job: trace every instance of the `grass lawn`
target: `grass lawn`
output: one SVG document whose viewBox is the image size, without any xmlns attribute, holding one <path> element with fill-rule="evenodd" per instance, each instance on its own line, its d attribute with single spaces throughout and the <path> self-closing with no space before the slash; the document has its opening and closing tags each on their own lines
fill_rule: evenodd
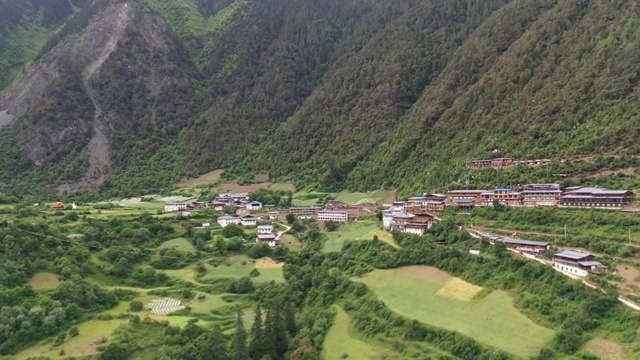
<svg viewBox="0 0 640 360">
<path fill-rule="evenodd" d="M 108 337 L 117 327 L 128 322 L 128 320 L 122 319 L 116 320 L 108 320 L 104 321 L 94 320 L 86 321 L 78 325 L 79 335 L 73 338 L 69 338 L 60 346 L 52 349 L 53 341 L 45 344 L 41 343 L 25 350 L 15 355 L 14 359 L 26 359 L 32 357 L 44 357 L 54 359 L 85 356 L 97 353 L 96 347 L 98 346 L 97 341 L 103 337 Z M 64 349 L 65 354 L 60 356 L 60 349 Z"/>
<path fill-rule="evenodd" d="M 358 222 L 353 222 L 342 225 L 337 231 L 326 233 L 328 239 L 325 243 L 322 250 L 324 252 L 333 252 L 340 251 L 347 240 L 360 240 L 367 234 L 379 230 L 378 225 L 371 221 L 360 221 Z M 372 235 L 369 239 L 373 239 Z"/>
<path fill-rule="evenodd" d="M 33 275 L 33 277 L 29 281 L 29 285 L 33 286 L 33 289 L 37 291 L 44 290 L 49 290 L 57 288 L 60 282 L 58 275 L 53 273 L 47 272 L 40 272 Z"/>
<path fill-rule="evenodd" d="M 360 239 L 365 240 L 369 240 L 374 238 L 374 236 L 377 236 L 379 240 L 384 242 L 396 248 L 399 248 L 399 246 L 395 241 L 392 234 L 387 231 L 383 230 L 376 229 L 362 236 Z"/>
<path fill-rule="evenodd" d="M 279 268 L 262 268 L 257 270 L 261 273 L 258 277 L 252 278 L 256 282 L 268 282 L 272 281 L 279 282 L 284 282 L 283 271 L 281 267 Z"/>
<path fill-rule="evenodd" d="M 392 310 L 403 316 L 420 321 L 426 324 L 459 332 L 471 337 L 484 344 L 498 348 L 520 357 L 530 357 L 538 353 L 541 348 L 549 344 L 555 333 L 552 329 L 545 328 L 534 323 L 514 307 L 513 300 L 506 292 L 494 291 L 484 298 L 471 300 L 480 288 L 453 277 L 442 271 L 431 267 L 421 266 L 412 266 L 393 270 L 376 270 L 355 281 L 362 281 Z"/>
<path fill-rule="evenodd" d="M 220 180 L 222 174 L 225 170 L 219 169 L 202 175 L 196 178 L 186 179 L 175 185 L 178 187 L 195 187 L 201 185 L 205 185 L 212 184 Z"/>
<path fill-rule="evenodd" d="M 270 190 L 279 191 L 291 191 L 292 193 L 296 191 L 295 185 L 287 183 L 273 183 L 269 188 Z"/>
<path fill-rule="evenodd" d="M 282 235 L 281 240 L 281 245 L 291 250 L 301 250 L 303 245 L 295 236 L 286 233 Z"/>
<path fill-rule="evenodd" d="M 389 355 L 385 349 L 374 346 L 365 341 L 355 338 L 350 331 L 350 317 L 342 308 L 335 306 L 337 314 L 334 323 L 329 330 L 323 345 L 322 359 L 327 360 L 342 359 L 359 360 L 382 359 L 384 355 Z"/>
<path fill-rule="evenodd" d="M 182 269 L 172 270 L 158 270 L 173 278 L 175 278 L 183 281 L 192 282 L 196 282 L 195 278 L 197 273 L 196 272 L 195 265 L 190 265 Z M 209 266 L 208 264 L 204 267 Z"/>
<path fill-rule="evenodd" d="M 253 268 L 255 267 L 252 259 L 246 256 L 241 255 L 239 256 L 233 256 L 226 259 L 226 261 L 215 267 L 209 264 L 205 264 L 205 268 L 207 269 L 207 273 L 203 278 L 203 280 L 209 279 L 228 278 L 235 279 L 248 276 Z"/>
<path fill-rule="evenodd" d="M 343 191 L 335 195 L 335 200 L 343 201 L 344 202 L 348 204 L 354 204 L 363 199 L 370 198 L 370 194 L 366 193 L 358 192 L 347 192 Z"/>
<path fill-rule="evenodd" d="M 188 239 L 180 237 L 175 239 L 169 240 L 160 245 L 157 249 L 169 248 L 173 248 L 179 251 L 184 252 L 194 253 L 196 250 L 192 243 Z"/>
<path fill-rule="evenodd" d="M 234 302 L 227 302 L 222 299 L 223 295 L 213 295 L 205 294 L 206 299 L 202 300 L 198 300 L 196 297 L 202 293 L 198 293 L 195 298 L 184 304 L 191 308 L 191 312 L 195 314 L 195 313 L 208 314 L 213 310 L 226 306 L 234 304 Z"/>
</svg>

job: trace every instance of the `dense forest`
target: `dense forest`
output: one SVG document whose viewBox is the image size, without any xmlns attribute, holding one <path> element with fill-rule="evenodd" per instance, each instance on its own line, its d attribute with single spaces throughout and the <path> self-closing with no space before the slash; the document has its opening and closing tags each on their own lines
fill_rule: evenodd
<svg viewBox="0 0 640 360">
<path fill-rule="evenodd" d="M 228 176 L 267 171 L 272 179 L 286 179 L 301 185 L 329 190 L 344 188 L 363 190 L 385 187 L 415 191 L 425 186 L 442 189 L 454 185 L 466 176 L 464 165 L 472 158 L 499 156 L 563 159 L 608 154 L 625 155 L 634 162 L 639 151 L 638 97 L 638 3 L 624 0 L 602 3 L 574 0 L 336 1 L 126 0 L 48 1 L 2 1 L 3 14 L 0 23 L 0 65 L 2 69 L 0 108 L 0 135 L 3 155 L 0 181 L 16 192 L 66 192 L 95 187 L 108 194 L 127 195 L 166 188 L 172 181 L 224 167 Z M 547 180 L 553 175 L 524 169 L 516 175 Z M 18 41 L 26 36 L 39 39 L 36 43 Z"/>
</svg>

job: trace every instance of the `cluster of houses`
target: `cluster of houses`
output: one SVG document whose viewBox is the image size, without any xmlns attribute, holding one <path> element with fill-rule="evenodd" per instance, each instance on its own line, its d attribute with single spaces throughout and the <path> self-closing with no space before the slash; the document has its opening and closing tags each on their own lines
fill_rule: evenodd
<svg viewBox="0 0 640 360">
<path fill-rule="evenodd" d="M 307 206 L 291 207 L 286 211 L 279 211 L 273 210 L 268 213 L 270 219 L 276 219 L 283 222 L 288 214 L 294 215 L 296 219 L 307 220 L 312 219 L 321 222 L 325 222 L 329 221 L 336 222 L 346 222 L 354 220 L 358 217 L 375 214 L 376 208 L 375 204 L 348 205 L 342 201 L 334 200 L 329 200 L 324 207 L 316 206 Z"/>
<path fill-rule="evenodd" d="M 473 169 L 491 168 L 496 169 L 513 166 L 520 164 L 523 164 L 531 167 L 535 167 L 543 165 L 547 165 L 551 163 L 551 159 L 538 159 L 520 160 L 512 158 L 495 158 L 491 159 L 485 159 L 473 160 L 466 166 Z"/>
<path fill-rule="evenodd" d="M 595 255 L 575 250 L 563 250 L 552 255 L 551 263 L 554 268 L 566 273 L 581 277 L 586 277 L 589 273 L 599 274 L 603 274 L 608 271 L 607 267 L 595 260 Z M 549 250 L 552 246 L 547 242 L 531 241 L 527 240 L 505 237 L 479 232 L 474 232 L 475 235 L 488 240 L 492 245 L 500 242 L 504 243 L 507 248 L 514 251 L 540 258 L 542 253 Z"/>
<path fill-rule="evenodd" d="M 500 204 L 507 206 L 518 207 L 525 206 L 529 207 L 544 206 L 585 207 L 610 208 L 621 208 L 629 205 L 635 200 L 635 194 L 628 190 L 612 190 L 603 188 L 585 187 L 578 186 L 562 189 L 559 184 L 528 184 L 523 186 L 521 191 L 515 191 L 510 188 L 497 188 L 493 190 L 470 189 L 452 190 L 447 193 L 447 200 L 448 204 L 463 208 L 471 208 L 477 206 L 492 206 L 496 201 Z"/>
<path fill-rule="evenodd" d="M 231 208 L 235 213 L 243 210 L 252 211 L 262 210 L 264 208 L 273 208 L 276 206 L 270 205 L 263 206 L 262 202 L 254 201 L 249 201 L 249 196 L 245 193 L 241 194 L 225 194 L 215 198 L 214 200 L 201 204 L 194 202 L 174 202 L 165 204 L 164 208 L 165 212 L 183 212 L 197 209 L 203 206 L 207 209 L 213 209 L 217 211 L 223 211 L 227 207 Z"/>
</svg>

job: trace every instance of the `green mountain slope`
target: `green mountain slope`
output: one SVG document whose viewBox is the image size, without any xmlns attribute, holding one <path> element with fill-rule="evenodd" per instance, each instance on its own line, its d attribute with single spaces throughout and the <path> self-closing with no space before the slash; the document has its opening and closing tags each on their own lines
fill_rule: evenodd
<svg viewBox="0 0 640 360">
<path fill-rule="evenodd" d="M 0 53 L 0 62 L 12 61 L 16 69 L 35 59 L 34 65 L 20 75 L 0 98 L 0 108 L 16 118 L 0 129 L 4 144 L 18 143 L 19 151 L 3 160 L 0 181 L 15 187 L 46 183 L 46 189 L 61 192 L 102 185 L 105 190 L 124 194 L 160 188 L 185 175 L 192 175 L 223 167 L 230 173 L 268 171 L 273 178 L 287 178 L 303 184 L 327 188 L 367 189 L 385 186 L 412 190 L 452 183 L 464 175 L 464 164 L 473 157 L 491 157 L 495 149 L 500 156 L 561 158 L 599 153 L 637 155 L 640 123 L 637 110 L 639 68 L 638 5 L 632 1 L 597 3 L 580 0 L 386 1 L 362 0 L 178 0 L 99 0 L 69 3 L 76 15 L 60 16 L 55 24 L 67 23 L 44 46 L 39 56 L 34 55 L 38 46 L 26 44 L 22 58 Z M 23 28 L 4 27 L 5 38 L 20 35 Z M 13 2 L 28 9 L 36 0 Z"/>
</svg>

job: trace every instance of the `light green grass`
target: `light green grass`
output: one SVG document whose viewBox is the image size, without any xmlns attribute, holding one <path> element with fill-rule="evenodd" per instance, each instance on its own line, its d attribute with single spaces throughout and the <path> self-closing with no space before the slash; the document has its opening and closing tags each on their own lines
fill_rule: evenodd
<svg viewBox="0 0 640 360">
<path fill-rule="evenodd" d="M 31 285 L 34 290 L 39 291 L 55 289 L 59 285 L 61 281 L 59 279 L 58 275 L 50 272 L 40 272 L 33 275 L 33 276 L 29 281 L 29 285 Z"/>
<path fill-rule="evenodd" d="M 482 343 L 522 357 L 534 356 L 543 347 L 549 344 L 554 335 L 554 331 L 534 323 L 514 307 L 512 298 L 503 291 L 495 291 L 480 300 L 463 301 L 435 294 L 444 285 L 443 281 L 430 281 L 424 278 L 395 270 L 376 270 L 357 281 L 362 281 L 392 310 L 403 316 L 434 326 L 459 332 L 473 338 Z"/>
<path fill-rule="evenodd" d="M 198 300 L 197 296 L 201 294 L 199 293 L 196 297 L 185 304 L 191 308 L 191 312 L 195 314 L 197 313 L 204 314 L 209 314 L 213 310 L 226 306 L 232 305 L 234 302 L 227 302 L 223 300 L 223 295 L 213 295 L 205 294 L 206 298 L 203 300 Z"/>
<path fill-rule="evenodd" d="M 341 359 L 358 360 L 363 360 L 382 359 L 384 355 L 389 355 L 387 350 L 380 347 L 376 347 L 365 341 L 355 338 L 350 331 L 350 316 L 341 308 L 335 305 L 336 313 L 336 317 L 334 323 L 329 330 L 323 345 L 322 359 L 327 360 Z"/>
<path fill-rule="evenodd" d="M 187 252 L 192 253 L 196 251 L 196 249 L 193 245 L 188 239 L 180 237 L 175 239 L 169 240 L 160 245 L 157 249 L 172 248 L 178 250 L 176 251 Z"/>
<path fill-rule="evenodd" d="M 374 238 L 374 236 L 377 236 L 379 240 L 384 242 L 396 248 L 400 247 L 396 242 L 394 239 L 392 234 L 387 231 L 378 229 L 375 229 L 364 235 L 359 239 L 366 240 L 370 240 Z"/>
<path fill-rule="evenodd" d="M 29 348 L 15 355 L 14 358 L 18 360 L 33 357 L 43 357 L 55 359 L 86 356 L 94 354 L 98 352 L 96 348 L 97 346 L 96 341 L 104 337 L 108 337 L 117 328 L 129 320 L 108 320 L 106 321 L 92 320 L 84 322 L 78 325 L 79 335 L 73 338 L 69 338 L 60 346 L 52 349 L 52 342 L 45 344 L 40 344 Z M 64 349 L 65 355 L 60 357 L 60 349 Z"/>
<path fill-rule="evenodd" d="M 326 234 L 328 238 L 323 247 L 322 252 L 336 252 L 341 250 L 347 240 L 360 240 L 367 234 L 379 230 L 378 225 L 370 221 L 360 221 L 358 222 L 353 222 L 342 225 L 340 229 L 334 232 L 327 232 Z M 369 239 L 373 239 L 372 235 Z"/>
<path fill-rule="evenodd" d="M 226 263 L 224 262 L 215 267 L 205 263 L 205 268 L 207 269 L 207 273 L 203 278 L 203 280 L 225 278 L 235 279 L 248 276 L 253 268 L 255 267 L 253 262 L 249 257 L 240 255 L 242 256 L 235 256 L 227 258 Z"/>
<path fill-rule="evenodd" d="M 269 282 L 273 281 L 278 282 L 283 282 L 284 280 L 283 274 L 283 270 L 280 266 L 280 268 L 262 268 L 257 270 L 261 273 L 258 277 L 252 278 L 256 282 Z"/>
<path fill-rule="evenodd" d="M 295 192 L 296 190 L 295 185 L 287 183 L 273 183 L 269 188 L 270 190 L 279 191 L 288 191 Z"/>
<path fill-rule="evenodd" d="M 196 270 L 194 265 L 191 265 L 181 269 L 171 270 L 158 270 L 173 278 L 175 278 L 183 281 L 192 282 L 196 282 Z"/>
<path fill-rule="evenodd" d="M 343 191 L 334 196 L 336 201 L 337 200 L 342 201 L 348 204 L 354 204 L 360 200 L 363 199 L 370 198 L 370 195 L 368 193 L 356 192 L 347 192 Z"/>
</svg>

